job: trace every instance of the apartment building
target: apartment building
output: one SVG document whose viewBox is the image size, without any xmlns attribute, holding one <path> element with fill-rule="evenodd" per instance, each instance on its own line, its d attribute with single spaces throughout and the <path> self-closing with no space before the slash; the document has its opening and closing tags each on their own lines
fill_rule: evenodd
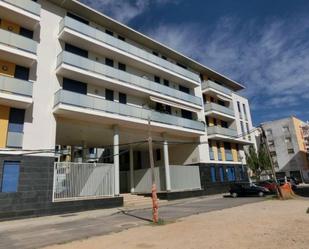
<svg viewBox="0 0 309 249">
<path fill-rule="evenodd" d="M 306 149 L 308 158 L 309 158 L 309 123 L 307 120 L 307 122 L 302 124 L 302 132 L 304 140 L 304 144 Z"/>
<path fill-rule="evenodd" d="M 303 129 L 306 126 L 304 122 L 292 116 L 287 118 L 282 119 L 263 123 L 262 125 L 265 131 L 272 159 L 275 167 L 276 173 L 278 177 L 293 176 L 305 182 L 309 182 L 309 165 L 308 156 L 307 152 L 305 139 Z"/>
<path fill-rule="evenodd" d="M 37 0 L 0 0 L 0 7 L 0 172 L 0 218 L 22 215 L 36 215 L 123 205 L 122 193 L 150 193 L 151 175 L 147 139 L 152 135 L 157 190 L 168 195 L 188 196 L 205 193 L 205 189 L 217 189 L 232 181 L 244 179 L 246 175 L 243 146 L 254 143 L 248 131 L 252 130 L 252 125 L 248 100 L 235 93 L 244 87 L 240 84 L 108 17 L 74 0 Z"/>
</svg>

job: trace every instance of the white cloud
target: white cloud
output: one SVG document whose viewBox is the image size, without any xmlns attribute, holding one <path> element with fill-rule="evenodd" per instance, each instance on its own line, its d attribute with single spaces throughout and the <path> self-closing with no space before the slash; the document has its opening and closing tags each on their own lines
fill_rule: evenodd
<svg viewBox="0 0 309 249">
<path fill-rule="evenodd" d="M 129 0 L 131 1 L 125 0 L 95 0 L 97 1 L 91 0 L 79 0 L 82 2 L 97 10 L 102 12 L 123 23 L 129 23 L 133 19 L 146 11 L 150 9 L 151 4 L 156 5 L 163 5 L 171 3 L 177 3 L 179 0 Z"/>
<path fill-rule="evenodd" d="M 254 109 L 263 109 L 265 106 L 277 108 L 283 107 L 288 108 L 303 104 L 306 98 L 308 106 L 309 78 L 309 41 L 308 37 L 309 19 L 295 20 L 269 20 L 263 25 L 254 20 L 249 20 L 245 24 L 236 18 L 230 17 L 226 17 L 219 20 L 213 29 L 197 24 L 184 24 L 172 25 L 160 24 L 157 28 L 148 30 L 148 34 L 152 37 L 176 49 L 210 67 L 232 78 L 245 84 L 247 88 L 244 93 L 250 98 Z"/>
</svg>

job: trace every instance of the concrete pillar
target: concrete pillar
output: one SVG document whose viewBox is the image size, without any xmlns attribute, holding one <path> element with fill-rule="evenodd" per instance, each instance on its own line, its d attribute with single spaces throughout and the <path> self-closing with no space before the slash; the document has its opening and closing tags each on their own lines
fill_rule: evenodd
<svg viewBox="0 0 309 249">
<path fill-rule="evenodd" d="M 166 139 L 164 139 L 163 150 L 164 148 L 164 162 L 165 172 L 166 188 L 167 191 L 171 191 L 171 187 L 170 172 L 169 162 L 168 147 L 168 143 Z"/>
<path fill-rule="evenodd" d="M 130 146 L 130 156 L 129 154 L 130 160 L 130 192 L 133 193 L 134 193 L 135 184 L 134 179 L 134 161 L 133 152 L 133 148 L 134 147 Z"/>
<path fill-rule="evenodd" d="M 120 173 L 119 164 L 119 130 L 118 126 L 114 126 L 113 129 L 114 129 L 113 144 L 114 165 L 115 173 L 115 194 L 117 197 L 120 193 L 120 181 L 119 177 Z"/>
</svg>

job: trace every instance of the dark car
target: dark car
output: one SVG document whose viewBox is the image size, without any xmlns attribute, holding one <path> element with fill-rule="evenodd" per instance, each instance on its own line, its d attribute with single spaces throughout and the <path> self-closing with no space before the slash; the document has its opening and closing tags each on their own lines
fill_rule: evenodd
<svg viewBox="0 0 309 249">
<path fill-rule="evenodd" d="M 229 193 L 230 191 L 231 196 L 235 198 L 239 196 L 258 196 L 262 197 L 265 195 L 270 193 L 270 192 L 267 188 L 255 185 L 256 184 L 251 183 L 247 182 L 249 183 L 236 183 L 231 185 Z"/>
</svg>

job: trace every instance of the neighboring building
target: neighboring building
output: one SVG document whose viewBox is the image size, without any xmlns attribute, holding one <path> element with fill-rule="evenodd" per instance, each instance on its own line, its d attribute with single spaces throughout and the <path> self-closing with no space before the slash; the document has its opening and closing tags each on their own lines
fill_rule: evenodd
<svg viewBox="0 0 309 249">
<path fill-rule="evenodd" d="M 309 163 L 307 155 L 307 150 L 302 128 L 305 124 L 304 122 L 294 117 L 289 117 L 283 119 L 262 123 L 262 126 L 266 134 L 267 139 L 270 152 L 275 168 L 278 177 L 293 176 L 303 180 L 305 182 L 309 182 Z"/>
<path fill-rule="evenodd" d="M 309 158 L 309 123 L 307 120 L 307 122 L 302 124 L 302 131 L 304 142 L 305 147 L 307 152 L 308 160 Z"/>
<path fill-rule="evenodd" d="M 158 191 L 167 193 L 182 192 L 194 195 L 202 189 L 217 191 L 229 182 L 244 179 L 246 175 L 243 145 L 254 143 L 254 138 L 249 135 L 242 135 L 253 129 L 248 101 L 234 92 L 244 88 L 240 84 L 210 69 L 108 17 L 74 0 L 45 0 L 33 1 L 0 0 L 0 7 L 0 189 L 0 217 L 23 215 L 34 215 L 121 205 L 123 200 L 118 194 L 127 192 L 144 193 L 150 191 L 150 171 L 147 139 L 151 130 L 153 142 Z"/>
</svg>

